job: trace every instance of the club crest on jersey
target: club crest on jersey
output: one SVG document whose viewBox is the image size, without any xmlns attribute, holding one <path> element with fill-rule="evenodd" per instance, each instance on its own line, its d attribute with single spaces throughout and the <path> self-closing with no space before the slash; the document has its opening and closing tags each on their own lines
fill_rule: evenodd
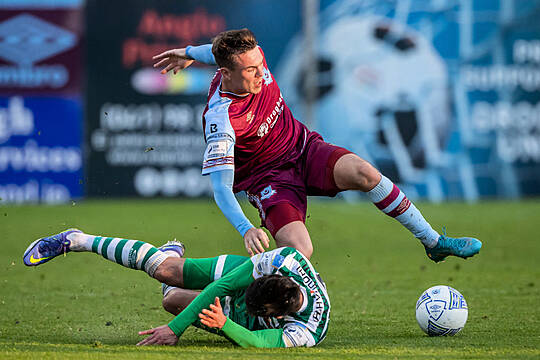
<svg viewBox="0 0 540 360">
<path fill-rule="evenodd" d="M 273 81 L 273 80 L 269 71 L 267 68 L 264 68 L 262 77 L 263 77 L 264 84 L 267 85 L 271 84 Z"/>
<path fill-rule="evenodd" d="M 261 191 L 261 195 L 260 199 L 262 200 L 267 199 L 276 194 L 276 191 L 272 189 L 271 185 L 269 185 Z"/>
</svg>

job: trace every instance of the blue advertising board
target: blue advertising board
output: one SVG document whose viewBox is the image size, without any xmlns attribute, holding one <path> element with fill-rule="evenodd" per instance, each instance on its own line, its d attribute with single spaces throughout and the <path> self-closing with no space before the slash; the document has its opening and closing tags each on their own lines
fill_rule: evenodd
<svg viewBox="0 0 540 360">
<path fill-rule="evenodd" d="M 359 0 L 322 0 L 317 46 L 318 80 L 318 97 L 315 127 L 327 140 L 348 148 L 369 161 L 400 185 L 411 198 L 420 197 L 435 201 L 450 199 L 464 199 L 472 201 L 484 197 L 501 197 L 512 198 L 540 194 L 540 25 L 538 19 L 540 1 L 510 0 L 439 1 Z M 285 47 L 276 74 L 286 101 L 298 118 L 303 118 L 302 56 L 303 35 L 299 32 Z"/>
<path fill-rule="evenodd" d="M 0 97 L 0 197 L 3 203 L 63 203 L 78 199 L 82 196 L 82 182 L 83 159 L 81 149 L 82 130 L 80 121 L 82 109 L 80 100 L 75 99 L 11 96 L 13 97 Z"/>
</svg>

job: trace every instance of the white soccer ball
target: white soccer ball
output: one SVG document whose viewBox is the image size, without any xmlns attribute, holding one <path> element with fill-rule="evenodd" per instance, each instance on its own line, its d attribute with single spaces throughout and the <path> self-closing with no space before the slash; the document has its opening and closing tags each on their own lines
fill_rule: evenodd
<svg viewBox="0 0 540 360">
<path fill-rule="evenodd" d="M 446 285 L 438 285 L 428 289 L 421 295 L 416 304 L 416 319 L 421 329 L 430 336 L 452 336 L 459 332 L 464 326 L 467 320 L 468 314 L 468 308 L 464 296 L 456 290 Z"/>
</svg>

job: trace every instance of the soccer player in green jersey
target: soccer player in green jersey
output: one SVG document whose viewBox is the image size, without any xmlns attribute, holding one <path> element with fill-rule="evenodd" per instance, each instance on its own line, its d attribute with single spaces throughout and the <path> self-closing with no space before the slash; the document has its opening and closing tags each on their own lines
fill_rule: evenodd
<svg viewBox="0 0 540 360">
<path fill-rule="evenodd" d="M 317 345 L 325 338 L 329 323 L 330 303 L 326 289 L 310 262 L 297 249 L 285 247 L 248 257 L 228 255 L 205 259 L 183 258 L 183 245 L 173 242 L 157 248 L 145 242 L 118 238 L 88 235 L 76 229 L 70 229 L 58 234 L 36 240 L 28 247 L 23 256 L 24 263 L 29 266 L 36 266 L 44 263 L 59 255 L 72 251 L 88 251 L 100 254 L 107 259 L 130 268 L 142 270 L 164 284 L 165 296 L 163 304 L 168 311 L 178 315 L 168 324 L 138 333 L 149 336 L 138 343 L 138 345 L 175 345 L 182 334 L 189 325 L 194 325 L 225 336 L 242 347 L 285 347 Z"/>
</svg>

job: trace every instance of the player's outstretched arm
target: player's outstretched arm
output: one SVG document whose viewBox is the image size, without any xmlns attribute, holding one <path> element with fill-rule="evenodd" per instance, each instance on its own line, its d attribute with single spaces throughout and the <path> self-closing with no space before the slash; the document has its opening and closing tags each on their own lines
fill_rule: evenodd
<svg viewBox="0 0 540 360">
<path fill-rule="evenodd" d="M 246 289 L 253 280 L 253 262 L 247 258 L 245 262 L 221 278 L 209 284 L 203 290 L 189 305 L 168 324 L 169 327 L 179 338 L 187 327 L 197 320 L 200 312 L 214 302 L 215 297 L 221 297 L 233 294 L 236 290 Z"/>
<path fill-rule="evenodd" d="M 265 251 L 263 245 L 267 248 L 269 247 L 269 240 L 267 234 L 261 229 L 255 228 L 247 218 L 241 208 L 233 193 L 234 171 L 230 169 L 215 171 L 210 174 L 211 182 L 214 193 L 214 198 L 218 206 L 225 216 L 229 221 L 243 237 L 247 252 L 252 256 L 256 253 L 261 253 Z"/>
<path fill-rule="evenodd" d="M 157 68 L 163 67 L 161 73 L 164 74 L 172 70 L 175 75 L 179 71 L 184 69 L 191 65 L 194 61 L 194 59 L 189 57 L 186 53 L 185 47 L 180 49 L 174 49 L 168 50 L 160 54 L 154 56 L 152 59 L 158 61 L 152 67 Z"/>
<path fill-rule="evenodd" d="M 199 316 L 201 323 L 207 327 L 221 329 L 227 336 L 230 339 L 237 344 L 243 347 L 252 347 L 267 348 L 286 347 L 286 346 L 283 340 L 283 329 L 271 329 L 267 330 L 251 331 L 235 323 L 230 319 L 227 318 L 224 314 L 218 297 L 216 297 L 214 304 L 210 304 L 210 309 L 203 309 Z"/>
<path fill-rule="evenodd" d="M 188 67 L 195 61 L 210 65 L 214 65 L 216 64 L 214 56 L 212 52 L 212 44 L 204 44 L 206 45 L 194 46 L 187 46 L 186 48 L 174 49 L 168 50 L 160 54 L 154 56 L 152 59 L 158 61 L 154 64 L 154 68 L 163 67 L 161 72 L 164 74 L 173 69 L 174 74 Z"/>
</svg>

